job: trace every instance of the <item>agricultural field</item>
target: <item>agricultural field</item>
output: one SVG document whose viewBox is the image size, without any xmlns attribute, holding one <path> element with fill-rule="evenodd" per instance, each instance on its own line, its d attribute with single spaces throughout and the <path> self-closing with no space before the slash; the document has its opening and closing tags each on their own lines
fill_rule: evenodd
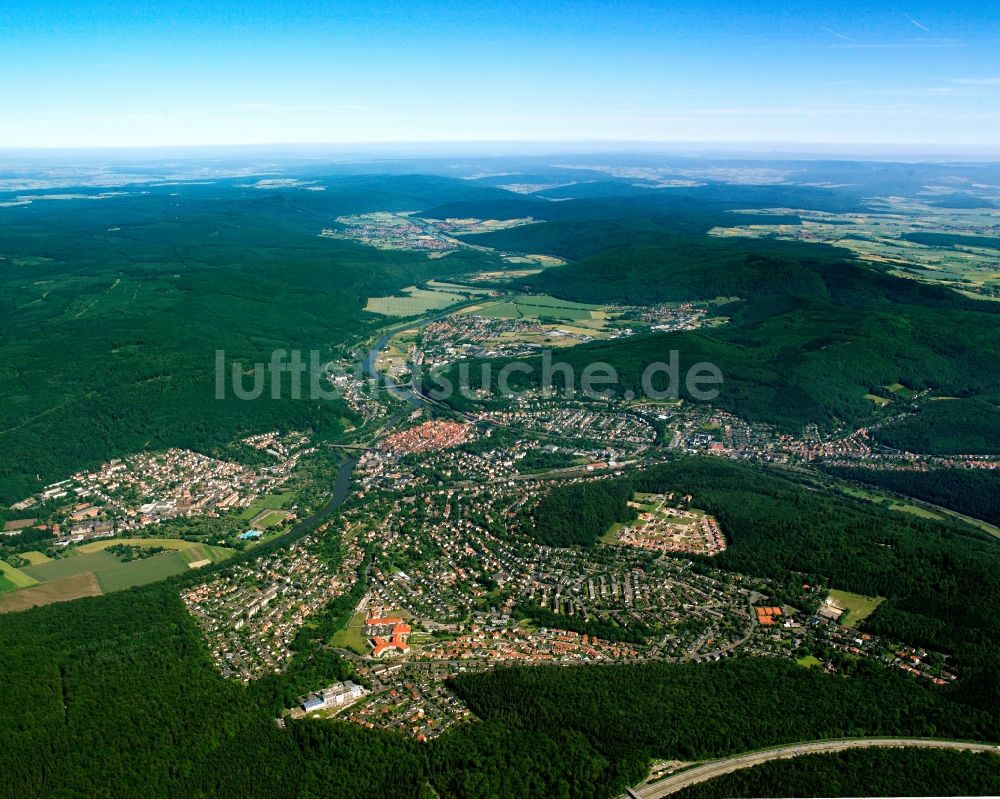
<svg viewBox="0 0 1000 799">
<path fill-rule="evenodd" d="M 915 392 L 907 387 L 899 383 L 895 383 L 884 387 L 898 397 L 905 400 L 911 399 L 915 396 Z"/>
<path fill-rule="evenodd" d="M 561 300 L 545 295 L 536 295 L 516 294 L 491 303 L 480 304 L 472 308 L 464 309 L 458 313 L 476 313 L 484 316 L 503 319 L 548 320 L 580 324 L 586 327 L 601 328 L 608 318 L 604 306 Z"/>
<path fill-rule="evenodd" d="M 433 280 L 429 280 L 425 285 L 429 288 L 436 291 L 452 292 L 474 296 L 487 296 L 495 293 L 494 289 L 472 287 L 460 284 Z"/>
<path fill-rule="evenodd" d="M 102 591 L 95 574 L 91 572 L 61 579 L 6 593 L 0 596 L 0 613 L 15 612 L 42 605 L 72 600 L 84 597 L 101 595 Z"/>
<path fill-rule="evenodd" d="M 67 551 L 66 556 L 41 565 L 25 567 L 24 571 L 40 582 L 49 582 L 100 570 L 120 565 L 120 561 L 113 555 L 103 550 L 84 553 L 71 549 Z"/>
<path fill-rule="evenodd" d="M 881 603 L 885 601 L 885 597 L 870 597 L 845 591 L 834 589 L 830 591 L 830 596 L 837 607 L 844 609 L 846 613 L 841 617 L 840 622 L 844 626 L 853 628 L 873 613 Z"/>
<path fill-rule="evenodd" d="M 903 501 L 864 487 L 843 485 L 838 487 L 843 493 L 873 502 L 894 511 L 911 514 L 920 518 L 939 521 L 945 518 L 943 514 L 925 506 Z M 966 520 L 972 522 L 971 518 Z"/>
<path fill-rule="evenodd" d="M 566 261 L 555 256 L 538 254 L 529 254 L 525 255 L 504 255 L 502 260 L 513 268 L 490 270 L 483 270 L 469 275 L 464 278 L 472 282 L 495 283 L 506 283 L 539 274 L 548 267 L 565 265 Z"/>
<path fill-rule="evenodd" d="M 29 587 L 36 585 L 39 581 L 11 565 L 5 561 L 0 560 L 0 592 L 4 592 Z"/>
<path fill-rule="evenodd" d="M 461 218 L 436 219 L 427 217 L 423 221 L 437 230 L 450 235 L 467 235 L 494 232 L 535 223 L 537 221 L 531 217 L 525 217 L 499 220 L 495 219 Z"/>
<path fill-rule="evenodd" d="M 872 212 L 837 214 L 798 210 L 792 212 L 801 215 L 801 224 L 769 223 L 768 216 L 788 216 L 789 208 L 739 213 L 756 215 L 760 222 L 711 229 L 711 234 L 715 236 L 778 239 L 827 244 L 850 250 L 862 260 L 885 267 L 894 275 L 954 287 L 969 296 L 988 299 L 1000 299 L 1000 253 L 996 250 L 1000 230 L 1000 212 L 986 208 L 964 209 L 942 209 L 918 201 L 889 197 L 872 203 Z"/>
<path fill-rule="evenodd" d="M 20 553 L 20 556 L 29 561 L 33 565 L 39 565 L 51 561 L 50 557 L 39 551 L 34 550 Z"/>
<path fill-rule="evenodd" d="M 51 559 L 39 552 L 25 554 L 32 564 L 19 571 L 1 561 L 0 591 L 9 592 L 11 596 L 0 601 L 0 612 L 101 594 L 150 583 L 183 572 L 197 564 L 211 563 L 231 557 L 235 550 L 177 539 L 157 538 L 115 538 L 88 542 L 67 551 L 64 557 Z M 124 563 L 106 549 L 115 544 L 146 547 L 158 547 L 171 550 Z"/>
<path fill-rule="evenodd" d="M 369 298 L 365 311 L 391 317 L 405 317 L 425 314 L 431 311 L 441 310 L 448 307 L 468 300 L 470 296 L 447 291 L 432 290 L 409 286 L 401 290 L 399 295 Z"/>
<path fill-rule="evenodd" d="M 536 254 L 525 254 L 523 255 L 508 255 L 503 257 L 505 261 L 512 264 L 530 264 L 544 268 L 563 265 L 567 262 L 563 259 L 552 255 Z"/>
<path fill-rule="evenodd" d="M 184 550 L 199 546 L 193 542 L 181 539 L 167 538 L 111 538 L 88 542 L 77 546 L 72 550 L 84 554 L 102 551 L 113 545 L 124 544 L 132 546 L 159 547 L 167 549 Z"/>
<path fill-rule="evenodd" d="M 103 592 L 107 593 L 149 583 L 187 571 L 188 562 L 180 551 L 172 551 L 160 553 L 151 557 L 120 564 L 95 572 L 99 584 Z"/>
<path fill-rule="evenodd" d="M 214 562 L 227 559 L 236 553 L 234 549 L 198 543 L 181 539 L 159 538 L 115 538 L 91 542 L 76 547 L 77 551 L 88 553 L 105 550 L 110 546 L 118 544 L 124 544 L 132 546 L 155 547 L 178 551 L 187 564 L 204 560 Z"/>
<path fill-rule="evenodd" d="M 944 520 L 944 516 L 930 509 L 910 503 L 898 501 L 894 499 L 889 499 L 885 504 L 891 510 L 908 513 L 921 518 L 932 520 Z"/>
</svg>

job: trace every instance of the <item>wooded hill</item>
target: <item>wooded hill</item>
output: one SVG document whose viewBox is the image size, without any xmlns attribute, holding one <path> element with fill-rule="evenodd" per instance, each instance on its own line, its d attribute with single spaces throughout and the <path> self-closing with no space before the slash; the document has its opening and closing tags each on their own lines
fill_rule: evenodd
<svg viewBox="0 0 1000 799">
<path fill-rule="evenodd" d="M 803 582 L 821 581 L 839 589 L 888 598 L 866 622 L 867 628 L 902 641 L 952 654 L 968 669 L 977 670 L 992 660 L 988 653 L 1000 646 L 1000 541 L 957 523 L 932 521 L 878 507 L 831 491 L 818 491 L 780 475 L 719 458 L 689 456 L 626 478 L 599 482 L 601 502 L 616 504 L 599 515 L 586 511 L 589 504 L 570 487 L 557 488 L 541 501 L 536 512 L 540 529 L 560 529 L 558 519 L 568 513 L 577 526 L 567 544 L 594 542 L 609 529 L 604 519 L 627 512 L 622 509 L 631 491 L 692 494 L 692 505 L 716 517 L 727 539 L 728 549 L 707 561 L 716 567 L 777 579 L 799 574 Z"/>
</svg>

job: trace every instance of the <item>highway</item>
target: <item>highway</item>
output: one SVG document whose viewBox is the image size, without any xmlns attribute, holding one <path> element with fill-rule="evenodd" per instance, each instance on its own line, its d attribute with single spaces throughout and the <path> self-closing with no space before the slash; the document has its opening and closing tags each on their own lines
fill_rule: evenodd
<svg viewBox="0 0 1000 799">
<path fill-rule="evenodd" d="M 725 774 L 773 760 L 786 759 L 808 754 L 843 751 L 847 749 L 877 747 L 907 747 L 988 751 L 1000 754 L 1000 747 L 994 744 L 973 743 L 958 741 L 914 738 L 908 739 L 857 738 L 803 743 L 765 750 L 707 762 L 677 773 L 651 784 L 643 784 L 628 791 L 628 796 L 640 799 L 656 799 L 667 796 L 687 787 Z"/>
</svg>

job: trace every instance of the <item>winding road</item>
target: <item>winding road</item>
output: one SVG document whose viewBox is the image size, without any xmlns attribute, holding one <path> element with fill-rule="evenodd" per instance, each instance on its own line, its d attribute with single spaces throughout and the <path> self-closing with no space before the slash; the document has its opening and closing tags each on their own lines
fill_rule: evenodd
<svg viewBox="0 0 1000 799">
<path fill-rule="evenodd" d="M 765 750 L 707 762 L 672 775 L 651 784 L 643 784 L 633 789 L 628 789 L 627 795 L 636 799 L 656 799 L 667 796 L 687 787 L 716 777 L 773 760 L 786 759 L 808 754 L 836 752 L 857 748 L 886 747 L 904 747 L 988 751 L 1000 755 L 1000 747 L 994 744 L 974 743 L 960 741 L 914 738 L 859 738 L 803 743 Z"/>
</svg>

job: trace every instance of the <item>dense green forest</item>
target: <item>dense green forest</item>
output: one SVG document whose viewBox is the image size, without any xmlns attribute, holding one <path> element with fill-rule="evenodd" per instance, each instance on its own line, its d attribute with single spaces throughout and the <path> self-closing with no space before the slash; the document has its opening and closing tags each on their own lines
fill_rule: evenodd
<svg viewBox="0 0 1000 799">
<path fill-rule="evenodd" d="M 673 795 L 680 799 L 729 799 L 733 797 L 930 796 L 991 796 L 1000 793 L 1000 758 L 996 754 L 926 749 L 860 749 L 803 756 L 788 760 L 774 761 L 719 777 L 682 790 Z"/>
<path fill-rule="evenodd" d="M 529 748 L 557 751 L 561 746 L 567 754 L 547 769 L 550 774 L 572 763 L 576 769 L 547 788 L 571 796 L 607 796 L 643 778 L 649 758 L 690 760 L 715 757 L 787 742 L 873 733 L 989 739 L 995 734 L 996 704 L 989 710 L 972 708 L 956 702 L 944 692 L 933 692 L 874 664 L 866 664 L 857 677 L 844 678 L 804 669 L 786 661 L 750 659 L 707 664 L 670 665 L 657 663 L 601 667 L 507 668 L 456 677 L 453 687 L 484 721 L 471 737 L 457 731 L 443 736 L 435 756 L 448 762 L 446 789 L 449 795 L 521 795 L 506 791 L 513 776 L 487 772 L 485 778 L 461 767 L 472 762 L 498 763 Z M 471 742 L 481 750 L 475 760 L 466 750 Z M 470 782 L 479 789 L 473 794 L 466 789 Z M 522 772 L 515 760 L 510 771 Z"/>
<path fill-rule="evenodd" d="M 1000 455 L 1000 404 L 994 391 L 988 399 L 972 397 L 943 400 L 921 404 L 918 412 L 879 429 L 875 434 L 880 442 L 894 448 L 906 451 L 939 455 L 971 454 L 982 455 Z M 990 369 L 989 356 L 985 368 Z M 984 346 L 996 346 L 987 342 Z"/>
<path fill-rule="evenodd" d="M 712 565 L 748 574 L 777 578 L 796 573 L 812 583 L 818 579 L 834 587 L 889 598 L 866 623 L 873 630 L 904 641 L 942 650 L 974 670 L 988 663 L 1000 639 L 1000 543 L 985 534 L 953 523 L 929 521 L 802 485 L 791 479 L 722 458 L 686 457 L 632 476 L 599 483 L 610 504 L 615 496 L 618 505 L 602 511 L 608 517 L 620 512 L 632 491 L 691 493 L 694 505 L 717 517 L 730 546 L 711 560 Z M 566 489 L 557 489 L 536 509 L 539 527 L 561 529 L 558 518 L 567 512 Z M 595 517 L 593 525 L 580 527 L 575 543 L 593 543 L 602 532 Z"/>
<path fill-rule="evenodd" d="M 626 504 L 632 495 L 632 487 L 628 481 L 605 480 L 569 485 L 552 490 L 542 498 L 537 509 L 535 524 L 531 529 L 536 540 L 542 545 L 563 547 L 577 545 L 591 545 L 610 528 L 613 523 L 630 521 L 636 517 L 636 511 Z"/>
<path fill-rule="evenodd" d="M 971 235 L 964 235 L 952 233 L 922 232 L 905 233 L 901 238 L 916 243 L 934 246 L 953 246 L 979 247 L 995 249 L 1000 249 L 1000 238 L 995 237 Z"/>
<path fill-rule="evenodd" d="M 100 795 L 106 797 L 164 796 L 283 797 L 326 794 L 326 785 L 337 785 L 344 796 L 414 796 L 421 785 L 424 755 L 410 740 L 340 724 L 290 724 L 286 732 L 275 726 L 272 705 L 273 689 L 223 681 L 211 665 L 200 633 L 169 582 L 74 603 L 62 603 L 0 618 L 0 644 L 4 653 L 4 679 L 0 685 L 5 710 L 0 719 L 0 743 L 5 797 Z"/>
<path fill-rule="evenodd" d="M 925 471 L 870 469 L 843 467 L 829 467 L 825 470 L 837 477 L 874 486 L 929 502 L 993 524 L 1000 524 L 1000 473 L 993 470 L 936 468 Z"/>
<path fill-rule="evenodd" d="M 341 429 L 347 408 L 341 402 L 294 400 L 286 386 L 282 400 L 239 401 L 228 388 L 226 400 L 215 400 L 215 351 L 224 350 L 229 362 L 268 362 L 274 349 L 301 349 L 305 362 L 314 348 L 323 362 L 380 321 L 363 310 L 367 297 L 390 293 L 415 282 L 477 268 L 488 256 L 467 250 L 444 261 L 429 261 L 423 253 L 390 252 L 317 236 L 338 214 L 423 207 L 449 197 L 489 197 L 508 193 L 437 177 L 338 178 L 323 192 L 254 189 L 234 183 L 171 185 L 97 200 L 64 200 L 0 209 L 0 362 L 0 388 L 5 398 L 0 415 L 0 501 L 11 503 L 83 466 L 148 447 L 182 446 L 211 451 L 246 433 L 272 429 L 309 429 L 334 437 Z"/>
<path fill-rule="evenodd" d="M 0 645 L 4 653 L 4 680 L 0 682 L 0 766 L 4 774 L 4 795 L 14 799 L 44 795 L 268 797 L 337 796 L 422 796 L 430 783 L 442 797 L 613 796 L 628 782 L 641 779 L 650 756 L 709 756 L 805 738 L 871 732 L 987 738 L 996 730 L 995 703 L 974 707 L 875 666 L 849 678 L 822 674 L 776 660 L 722 662 L 718 664 L 506 669 L 458 678 L 455 688 L 486 721 L 456 728 L 429 745 L 339 722 L 290 722 L 284 731 L 274 724 L 274 703 L 283 699 L 282 680 L 294 691 L 312 679 L 334 680 L 345 674 L 343 661 L 318 653 L 286 675 L 246 686 L 219 678 L 207 655 L 199 629 L 179 601 L 176 581 L 0 617 Z"/>
</svg>

